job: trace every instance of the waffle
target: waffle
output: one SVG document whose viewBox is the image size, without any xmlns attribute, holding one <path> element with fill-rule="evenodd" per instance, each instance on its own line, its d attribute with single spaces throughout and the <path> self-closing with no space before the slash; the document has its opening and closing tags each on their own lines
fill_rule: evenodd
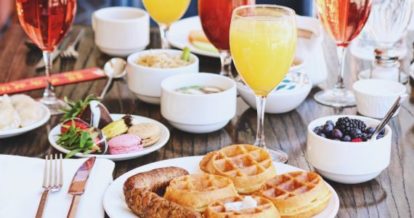
<svg viewBox="0 0 414 218">
<path fill-rule="evenodd" d="M 272 201 L 278 209 L 283 218 L 300 218 L 311 217 L 321 212 L 327 206 L 332 194 L 323 180 L 316 172 L 304 172 L 298 171 L 296 172 L 292 172 L 280 175 L 266 182 L 262 187 L 258 194 Z"/>
<path fill-rule="evenodd" d="M 273 165 L 271 157 L 266 150 L 253 145 L 241 144 L 234 145 L 228 146 L 217 151 L 210 152 L 204 157 L 200 163 L 200 168 L 204 171 L 208 173 L 225 176 L 232 180 L 238 192 L 242 194 L 248 194 L 258 190 L 265 182 L 277 174 Z"/>
<path fill-rule="evenodd" d="M 191 208 L 199 212 L 203 212 L 209 204 L 219 199 L 236 196 L 238 195 L 236 190 L 231 180 L 225 177 L 210 174 L 206 174 L 201 174 L 188 175 L 179 177 L 172 180 L 166 190 L 165 199 L 169 200 L 185 207 Z"/>
<path fill-rule="evenodd" d="M 205 213 L 205 218 L 279 218 L 280 216 L 278 211 L 274 205 L 271 201 L 265 198 L 258 196 L 253 196 L 253 198 L 257 203 L 257 207 L 248 209 L 243 209 L 239 211 L 226 211 L 225 204 L 231 202 L 238 202 L 243 201 L 243 196 L 235 196 L 237 197 L 232 197 L 220 200 L 213 203 L 209 205 Z"/>
</svg>

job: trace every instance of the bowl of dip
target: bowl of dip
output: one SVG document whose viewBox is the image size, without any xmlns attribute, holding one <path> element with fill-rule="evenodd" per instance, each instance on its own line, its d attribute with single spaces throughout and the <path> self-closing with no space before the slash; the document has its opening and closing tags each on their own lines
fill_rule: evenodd
<svg viewBox="0 0 414 218">
<path fill-rule="evenodd" d="M 207 133 L 219 130 L 225 126 L 236 114 L 236 107 L 237 93 L 236 84 L 233 80 L 226 77 L 215 74 L 207 73 L 199 73 L 197 74 L 186 74 L 173 76 L 164 80 L 161 85 L 162 90 L 161 99 L 161 113 L 164 118 L 168 120 L 170 124 L 176 128 L 186 132 L 197 133 Z"/>
<path fill-rule="evenodd" d="M 199 72 L 199 59 L 194 55 L 189 53 L 188 60 L 183 60 L 182 58 L 183 51 L 170 49 L 154 49 L 152 50 L 147 50 L 135 53 L 128 57 L 127 72 L 127 81 L 129 89 L 135 94 L 138 99 L 147 103 L 154 104 L 159 104 L 161 95 L 161 82 L 165 79 L 172 76 L 182 74 L 194 74 Z"/>
</svg>

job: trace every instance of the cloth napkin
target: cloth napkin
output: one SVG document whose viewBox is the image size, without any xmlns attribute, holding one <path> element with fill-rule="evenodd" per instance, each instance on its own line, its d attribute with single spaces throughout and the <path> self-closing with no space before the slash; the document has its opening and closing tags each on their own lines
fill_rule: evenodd
<svg viewBox="0 0 414 218">
<path fill-rule="evenodd" d="M 19 218 L 35 217 L 42 192 L 43 171 L 45 162 L 43 159 L 22 157 L 20 156 L 0 155 L 0 217 Z M 89 178 L 86 185 L 85 192 L 81 197 L 77 212 L 77 218 L 95 218 L 104 217 L 104 211 L 102 203 L 103 196 L 106 189 L 113 179 L 112 174 L 115 166 L 114 162 L 104 159 L 96 159 L 95 164 L 91 171 Z M 86 159 L 63 159 L 63 188 L 58 192 L 50 192 L 48 197 L 43 216 L 45 218 L 55 218 L 66 217 L 73 197 L 67 193 L 74 174 L 80 166 Z"/>
</svg>

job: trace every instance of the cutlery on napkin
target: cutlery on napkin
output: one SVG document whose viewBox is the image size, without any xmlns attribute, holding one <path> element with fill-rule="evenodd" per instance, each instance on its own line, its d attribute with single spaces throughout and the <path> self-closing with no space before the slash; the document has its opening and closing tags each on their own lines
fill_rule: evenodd
<svg viewBox="0 0 414 218">
<path fill-rule="evenodd" d="M 0 155 L 0 170 L 1 174 L 0 185 L 0 217 L 9 217 L 18 218 L 35 217 L 39 200 L 43 191 L 42 186 L 44 163 L 44 159 L 7 155 Z M 96 159 L 93 169 L 90 173 L 88 184 L 82 197 L 82 202 L 78 205 L 76 216 L 77 218 L 104 217 L 104 212 L 102 204 L 102 199 L 105 191 L 108 186 L 113 180 L 112 175 L 115 165 L 112 161 L 105 159 Z M 63 162 L 64 171 L 63 180 L 63 186 L 61 191 L 49 196 L 48 205 L 43 214 L 43 218 L 65 218 L 72 202 L 72 196 L 67 193 L 73 177 L 80 166 L 84 163 L 86 159 L 65 159 Z"/>
</svg>

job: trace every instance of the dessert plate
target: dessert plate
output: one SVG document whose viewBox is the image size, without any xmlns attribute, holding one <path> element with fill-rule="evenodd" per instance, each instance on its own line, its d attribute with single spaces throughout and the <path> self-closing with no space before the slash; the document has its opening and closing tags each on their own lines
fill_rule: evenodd
<svg viewBox="0 0 414 218">
<path fill-rule="evenodd" d="M 100 158 L 104 158 L 109 159 L 115 161 L 127 160 L 139 157 L 153 152 L 165 146 L 169 139 L 170 135 L 168 128 L 161 123 L 155 120 L 148 118 L 136 115 L 132 115 L 134 124 L 141 123 L 153 123 L 157 125 L 161 128 L 161 132 L 160 139 L 156 143 L 152 145 L 147 147 L 140 151 L 131 153 L 111 155 L 109 154 L 86 154 L 78 153 L 73 156 L 78 157 L 83 158 L 93 156 Z M 60 133 L 61 125 L 59 124 L 52 129 L 49 134 L 48 139 L 51 145 L 56 149 L 66 154 L 70 152 L 70 151 L 57 144 L 58 136 Z M 121 119 L 126 114 L 111 114 L 112 119 L 115 120 Z"/>
<path fill-rule="evenodd" d="M 49 119 L 51 115 L 49 109 L 45 106 L 43 104 L 39 104 L 40 108 L 41 106 L 43 115 L 42 118 L 35 122 L 27 126 L 20 128 L 5 130 L 0 130 L 0 139 L 5 138 L 7 138 L 23 134 L 30 131 L 35 129 L 45 124 Z"/>
<path fill-rule="evenodd" d="M 111 218 L 135 218 L 136 216 L 130 211 L 125 202 L 123 191 L 123 185 L 126 180 L 131 176 L 137 173 L 148 171 L 156 168 L 172 166 L 179 167 L 186 169 L 188 172 L 193 173 L 202 172 L 199 168 L 199 163 L 204 156 L 193 156 L 191 157 L 185 157 L 160 161 L 145 165 L 134 169 L 124 174 L 119 177 L 109 186 L 104 195 L 103 201 L 103 205 L 106 212 Z M 328 186 L 332 193 L 332 197 L 327 207 L 324 211 L 313 217 L 315 218 L 331 218 L 335 217 L 339 209 L 339 199 L 337 194 L 333 188 L 328 184 Z M 278 163 L 274 162 L 278 174 L 282 174 L 287 172 L 301 170 L 301 169 L 288 165 L 282 163 Z"/>
</svg>

